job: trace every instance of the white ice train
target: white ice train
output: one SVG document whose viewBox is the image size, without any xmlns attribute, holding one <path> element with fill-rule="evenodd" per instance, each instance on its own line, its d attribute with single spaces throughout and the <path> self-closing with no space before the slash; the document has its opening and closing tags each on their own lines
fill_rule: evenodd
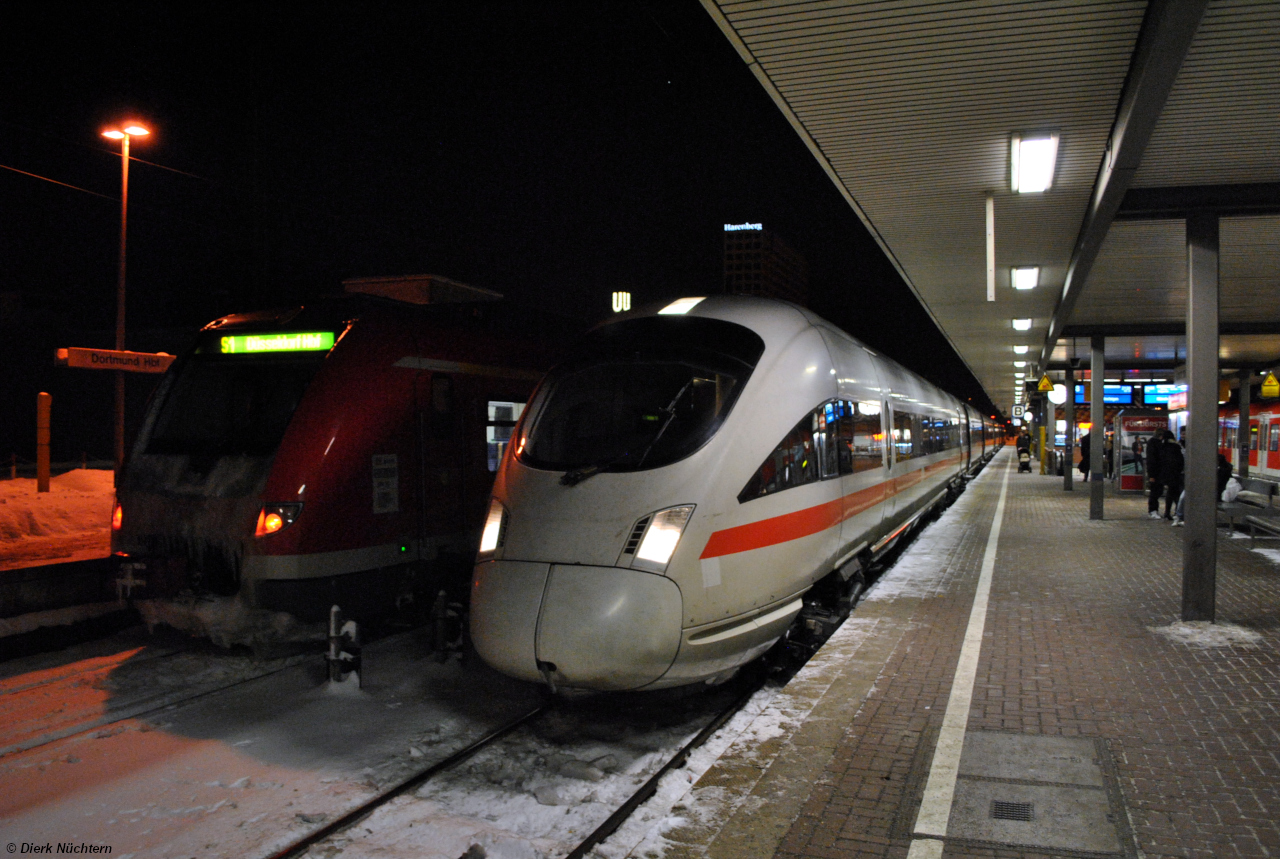
<svg viewBox="0 0 1280 859">
<path fill-rule="evenodd" d="M 550 372 L 533 396 L 498 473 L 472 581 L 470 634 L 481 657 L 503 673 L 560 687 L 606 690 L 654 689 L 726 679 L 777 641 L 801 611 L 803 595 L 825 576 L 837 582 L 861 579 L 861 570 L 994 454 L 1002 439 L 986 417 L 801 307 L 766 299 L 721 296 L 689 299 L 621 316 L 596 328 L 567 361 Z"/>
</svg>

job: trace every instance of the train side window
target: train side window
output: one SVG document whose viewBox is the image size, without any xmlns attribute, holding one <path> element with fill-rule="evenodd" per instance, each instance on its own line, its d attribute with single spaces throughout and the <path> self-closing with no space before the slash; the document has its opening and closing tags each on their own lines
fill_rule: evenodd
<svg viewBox="0 0 1280 859">
<path fill-rule="evenodd" d="M 452 438 L 454 434 L 454 394 L 451 377 L 437 374 L 432 376 L 431 385 L 431 417 L 430 424 L 432 437 L 438 439 L 445 439 Z"/>
<path fill-rule="evenodd" d="M 1274 452 L 1280 451 L 1280 423 L 1273 423 L 1270 428 L 1269 451 Z"/>
<path fill-rule="evenodd" d="M 892 431 L 895 462 L 903 462 L 915 456 L 915 444 L 919 434 L 919 419 L 909 413 L 895 411 L 893 415 L 893 427 Z"/>
<path fill-rule="evenodd" d="M 525 404 L 511 401 L 491 401 L 487 403 L 486 437 L 488 470 L 495 473 L 510 441 L 513 431 L 525 408 Z"/>
<path fill-rule="evenodd" d="M 738 495 L 738 499 L 741 503 L 788 489 L 809 484 L 838 474 L 838 419 L 839 408 L 835 402 L 820 406 L 801 419 L 766 458 Z"/>
<path fill-rule="evenodd" d="M 883 432 L 880 421 L 881 408 L 879 402 L 844 402 L 839 434 L 840 460 L 840 474 L 848 474 L 881 468 L 883 464 Z"/>
<path fill-rule="evenodd" d="M 1258 450 L 1258 423 L 1251 423 L 1249 429 L 1249 448 L 1252 452 Z"/>
</svg>

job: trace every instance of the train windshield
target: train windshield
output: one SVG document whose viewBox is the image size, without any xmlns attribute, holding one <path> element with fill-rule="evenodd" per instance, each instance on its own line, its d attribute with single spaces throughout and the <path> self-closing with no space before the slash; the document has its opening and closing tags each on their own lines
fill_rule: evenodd
<svg viewBox="0 0 1280 859">
<path fill-rule="evenodd" d="M 182 366 L 160 402 L 145 450 L 154 454 L 180 454 L 197 456 L 268 455 L 275 451 L 300 400 L 325 357 L 324 351 L 315 353 L 232 356 L 195 354 Z"/>
<path fill-rule="evenodd" d="M 519 458 L 534 467 L 590 474 L 600 471 L 630 471 L 660 467 L 689 456 L 709 440 L 724 421 L 762 353 L 764 342 L 746 327 L 716 319 L 652 317 L 611 324 L 594 333 L 572 359 L 551 372 L 535 397 Z"/>
</svg>

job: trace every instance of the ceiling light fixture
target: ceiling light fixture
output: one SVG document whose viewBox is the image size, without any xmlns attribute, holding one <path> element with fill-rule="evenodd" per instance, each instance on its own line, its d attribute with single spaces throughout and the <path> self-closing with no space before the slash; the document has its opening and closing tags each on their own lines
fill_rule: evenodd
<svg viewBox="0 0 1280 859">
<path fill-rule="evenodd" d="M 1032 289 L 1039 285 L 1039 276 L 1040 270 L 1039 266 L 1021 266 L 1012 268 L 1011 275 L 1011 281 L 1013 289 L 1023 291 Z"/>
<path fill-rule="evenodd" d="M 1032 318 L 1014 318 L 1012 321 L 1013 330 L 1024 331 L 1030 330 L 1032 323 Z"/>
<path fill-rule="evenodd" d="M 1029 350 L 1029 346 L 1025 345 L 1013 345 L 1013 351 L 1017 354 L 1026 354 Z"/>
<path fill-rule="evenodd" d="M 1051 187 L 1055 166 L 1059 135 L 1048 132 L 1029 135 L 1015 134 L 1011 139 L 1011 188 L 1015 193 L 1040 193 Z"/>
</svg>

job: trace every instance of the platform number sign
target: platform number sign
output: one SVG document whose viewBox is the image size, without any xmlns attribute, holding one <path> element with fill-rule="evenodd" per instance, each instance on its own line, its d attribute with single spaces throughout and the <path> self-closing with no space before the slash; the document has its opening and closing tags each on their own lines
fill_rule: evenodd
<svg viewBox="0 0 1280 859">
<path fill-rule="evenodd" d="M 1012 417 L 1017 418 L 1023 418 L 1025 410 L 1025 406 L 1021 404 L 1017 404 L 1012 407 Z"/>
<path fill-rule="evenodd" d="M 377 514 L 398 512 L 398 459 L 396 454 L 372 455 L 372 480 L 373 498 L 372 513 Z"/>
</svg>

